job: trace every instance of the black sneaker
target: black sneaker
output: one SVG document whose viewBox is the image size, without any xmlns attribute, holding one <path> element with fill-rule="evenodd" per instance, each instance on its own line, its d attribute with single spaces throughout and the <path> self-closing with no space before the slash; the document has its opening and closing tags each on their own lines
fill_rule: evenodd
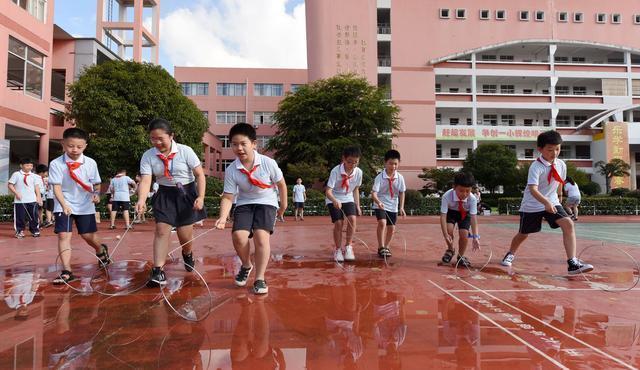
<svg viewBox="0 0 640 370">
<path fill-rule="evenodd" d="M 48 228 L 54 225 L 54 223 L 50 221 L 48 221 L 43 224 L 43 228 Z"/>
<path fill-rule="evenodd" d="M 160 268 L 162 267 L 153 267 L 151 273 L 150 279 L 147 283 L 147 287 L 157 287 L 166 285 L 166 277 L 164 271 Z"/>
<path fill-rule="evenodd" d="M 98 257 L 99 261 L 98 263 L 99 267 L 105 267 L 111 263 L 112 262 L 110 258 L 108 250 L 108 246 L 105 244 L 101 244 L 102 250 L 100 253 L 96 253 L 96 257 Z"/>
<path fill-rule="evenodd" d="M 462 267 L 471 268 L 471 264 L 468 259 L 464 256 L 458 256 L 458 260 L 457 265 L 458 267 Z"/>
<path fill-rule="evenodd" d="M 575 275 L 592 271 L 594 268 L 593 266 L 575 258 L 567 261 L 568 265 L 568 274 L 571 275 Z"/>
<path fill-rule="evenodd" d="M 193 252 L 190 252 L 188 255 L 182 254 L 185 270 L 188 272 L 192 272 L 195 265 L 195 262 L 193 256 Z"/>
<path fill-rule="evenodd" d="M 267 284 L 265 280 L 255 280 L 253 286 L 253 290 L 254 294 L 267 294 L 268 292 L 268 288 Z"/>
<path fill-rule="evenodd" d="M 450 263 L 455 253 L 453 250 L 447 249 L 441 259 L 443 263 L 448 264 Z"/>
<path fill-rule="evenodd" d="M 253 266 L 246 268 L 248 267 L 241 266 L 240 270 L 236 276 L 235 278 L 235 282 L 236 286 L 242 287 L 246 286 L 249 275 L 252 270 L 253 270 Z"/>
</svg>

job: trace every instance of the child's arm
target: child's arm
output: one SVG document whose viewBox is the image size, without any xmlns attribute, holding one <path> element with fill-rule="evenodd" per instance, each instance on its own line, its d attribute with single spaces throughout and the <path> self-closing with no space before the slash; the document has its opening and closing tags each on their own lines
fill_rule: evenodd
<svg viewBox="0 0 640 370">
<path fill-rule="evenodd" d="M 286 210 L 288 205 L 287 202 L 287 187 L 284 178 L 281 179 L 281 180 L 276 183 L 276 185 L 278 189 L 280 201 L 280 207 L 278 210 L 277 215 L 279 219 L 283 219 L 282 218 Z"/>
<path fill-rule="evenodd" d="M 404 209 L 405 199 L 405 192 L 400 192 L 399 195 L 399 212 L 401 216 L 406 217 L 406 213 Z"/>
<path fill-rule="evenodd" d="M 202 210 L 204 206 L 204 201 L 206 189 L 206 180 L 202 166 L 198 166 L 192 169 L 196 179 L 198 196 L 194 202 L 193 209 L 196 210 Z"/>
<path fill-rule="evenodd" d="M 303 194 L 304 198 L 303 198 L 305 202 L 307 201 L 306 188 L 303 192 Z"/>
<path fill-rule="evenodd" d="M 65 215 L 70 215 L 72 212 L 71 208 L 66 204 L 62 191 L 62 188 L 60 184 L 54 184 L 53 187 L 54 195 L 58 202 L 62 208 Z"/>
<path fill-rule="evenodd" d="M 327 187 L 325 191 L 325 194 L 328 199 L 332 202 L 334 207 L 338 209 L 341 209 L 341 202 L 335 198 L 334 194 L 333 193 L 333 189 L 329 187 Z"/>
<path fill-rule="evenodd" d="M 36 202 L 41 206 L 43 205 L 42 196 L 41 191 L 40 193 L 40 188 L 39 184 L 35 184 L 35 190 L 36 198 Z"/>
<path fill-rule="evenodd" d="M 14 195 L 17 200 L 21 200 L 21 195 L 17 190 L 15 187 L 15 185 L 11 183 L 8 183 L 8 188 Z"/>
<path fill-rule="evenodd" d="M 136 211 L 138 215 L 143 216 L 146 211 L 146 202 L 148 195 L 150 187 L 151 181 L 151 175 L 141 175 L 141 178 L 139 188 L 138 201 L 136 205 Z"/>
<path fill-rule="evenodd" d="M 234 194 L 228 193 L 223 193 L 220 204 L 220 215 L 218 219 L 215 223 L 215 227 L 221 230 L 225 228 L 226 221 L 229 215 L 233 202 Z"/>
<path fill-rule="evenodd" d="M 137 191 L 137 183 L 131 179 L 130 180 L 129 185 L 131 189 L 134 193 Z"/>
<path fill-rule="evenodd" d="M 371 197 L 373 201 L 380 209 L 384 210 L 384 206 L 382 202 L 379 199 L 377 195 L 377 192 L 373 191 L 371 193 Z"/>
<path fill-rule="evenodd" d="M 360 199 L 359 186 L 356 186 L 354 190 L 354 200 L 355 202 L 357 215 L 361 217 L 362 213 L 360 206 Z"/>
<path fill-rule="evenodd" d="M 531 193 L 533 197 L 545 206 L 545 210 L 550 213 L 554 213 L 554 215 L 557 211 L 553 204 L 538 191 L 538 186 L 536 185 L 528 185 Z"/>
<path fill-rule="evenodd" d="M 471 220 L 472 240 L 472 248 L 474 251 L 480 249 L 480 245 L 479 240 L 480 236 L 479 233 L 479 229 L 477 219 L 477 215 L 469 215 L 471 216 Z"/>
<path fill-rule="evenodd" d="M 563 188 L 564 188 L 561 183 L 558 187 L 557 191 L 560 204 L 562 204 L 563 198 Z"/>
</svg>

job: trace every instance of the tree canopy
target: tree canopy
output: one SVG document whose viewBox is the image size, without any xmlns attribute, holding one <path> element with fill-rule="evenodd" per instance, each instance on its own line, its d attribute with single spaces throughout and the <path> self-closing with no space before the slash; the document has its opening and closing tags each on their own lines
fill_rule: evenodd
<svg viewBox="0 0 640 370">
<path fill-rule="evenodd" d="M 172 76 L 160 66 L 129 61 L 110 61 L 87 68 L 77 81 L 70 85 L 67 91 L 73 102 L 67 107 L 67 118 L 75 121 L 76 125 L 89 133 L 91 138 L 85 154 L 96 160 L 100 170 L 105 178 L 113 174 L 120 168 L 125 168 L 132 174 L 138 173 L 139 161 L 143 153 L 151 146 L 146 131 L 146 126 L 151 119 L 159 117 L 169 120 L 172 124 L 178 142 L 190 146 L 198 153 L 202 153 L 202 137 L 208 126 L 207 120 L 193 102 L 183 95 L 180 86 Z"/>
<path fill-rule="evenodd" d="M 611 182 L 614 177 L 621 177 L 630 176 L 630 165 L 623 160 L 618 158 L 614 158 L 607 163 L 603 161 L 598 161 L 595 165 L 597 172 L 605 178 L 606 192 L 608 195 L 611 191 Z"/>
<path fill-rule="evenodd" d="M 483 186 L 492 193 L 501 185 L 506 189 L 516 189 L 518 182 L 518 163 L 516 153 L 512 150 L 501 144 L 495 143 L 480 144 L 464 161 L 463 170 L 473 174 L 477 182 Z"/>
<path fill-rule="evenodd" d="M 423 173 L 417 176 L 426 182 L 423 188 L 423 192 L 427 194 L 437 193 L 442 194 L 448 190 L 453 180 L 454 176 L 456 172 L 453 168 L 446 167 L 442 168 L 423 168 Z"/>
</svg>

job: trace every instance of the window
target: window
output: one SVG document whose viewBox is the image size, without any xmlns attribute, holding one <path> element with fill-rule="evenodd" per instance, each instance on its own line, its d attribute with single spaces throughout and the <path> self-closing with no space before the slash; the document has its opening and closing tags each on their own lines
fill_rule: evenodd
<svg viewBox="0 0 640 370">
<path fill-rule="evenodd" d="M 471 118 L 467 118 L 466 120 L 466 124 L 468 125 L 472 125 L 473 123 Z"/>
<path fill-rule="evenodd" d="M 590 145 L 576 145 L 575 148 L 576 155 L 575 156 L 576 159 L 590 159 L 591 157 L 590 149 Z"/>
<path fill-rule="evenodd" d="M 206 119 L 208 120 L 208 111 L 201 111 L 201 112 L 205 118 Z"/>
<path fill-rule="evenodd" d="M 448 9 L 440 9 L 439 12 L 439 17 L 442 19 L 449 19 L 450 17 L 450 10 Z"/>
<path fill-rule="evenodd" d="M 12 0 L 12 2 L 28 12 L 31 15 L 43 23 L 45 19 L 46 10 L 47 4 L 46 6 L 47 0 Z"/>
<path fill-rule="evenodd" d="M 267 124 L 272 124 L 275 122 L 273 118 L 274 112 L 254 112 L 254 118 L 253 123 L 254 125 Z"/>
<path fill-rule="evenodd" d="M 218 138 L 222 143 L 222 147 L 225 148 L 229 148 L 231 147 L 230 142 L 228 135 L 219 135 Z"/>
<path fill-rule="evenodd" d="M 235 161 L 226 159 L 225 160 L 221 160 L 217 165 L 217 171 L 220 172 L 224 172 L 229 165 Z"/>
<path fill-rule="evenodd" d="M 515 126 L 515 115 L 501 115 L 501 123 L 502 125 L 511 126 Z"/>
<path fill-rule="evenodd" d="M 557 96 L 558 95 L 569 95 L 569 86 L 556 86 L 555 91 Z"/>
<path fill-rule="evenodd" d="M 459 92 L 459 88 L 449 88 L 449 93 L 457 93 Z"/>
<path fill-rule="evenodd" d="M 465 158 L 469 158 L 472 154 L 473 152 L 473 148 L 467 148 L 467 154 Z"/>
<path fill-rule="evenodd" d="M 543 11 L 536 11 L 535 14 L 535 20 L 540 22 L 544 21 L 545 17 L 545 12 Z"/>
<path fill-rule="evenodd" d="M 459 123 L 459 118 L 450 118 L 449 120 L 449 124 L 452 125 L 458 125 Z"/>
<path fill-rule="evenodd" d="M 257 136 L 257 145 L 258 149 L 262 149 L 266 148 L 271 137 L 269 136 Z"/>
<path fill-rule="evenodd" d="M 295 93 L 303 86 L 305 85 L 301 84 L 291 84 L 291 90 L 289 90 L 293 93 Z"/>
<path fill-rule="evenodd" d="M 440 93 L 441 91 L 441 84 L 437 83 L 436 83 L 435 87 L 435 91 L 436 93 Z"/>
<path fill-rule="evenodd" d="M 497 85 L 489 84 L 483 84 L 482 87 L 482 93 L 487 94 L 493 94 L 497 93 Z"/>
<path fill-rule="evenodd" d="M 512 55 L 500 55 L 500 60 L 503 61 L 514 61 L 514 56 Z"/>
<path fill-rule="evenodd" d="M 505 20 L 506 18 L 506 11 L 504 10 L 496 10 L 496 17 L 495 15 L 496 20 Z"/>
<path fill-rule="evenodd" d="M 607 15 L 604 13 L 600 13 L 596 14 L 596 23 L 598 23 L 602 24 L 606 23 Z"/>
<path fill-rule="evenodd" d="M 624 64 L 624 58 L 622 57 L 610 57 L 608 58 L 607 59 L 607 63 L 610 64 Z"/>
<path fill-rule="evenodd" d="M 584 63 L 586 62 L 586 58 L 584 57 L 575 56 L 571 58 L 572 63 Z"/>
<path fill-rule="evenodd" d="M 497 115 L 495 114 L 486 114 L 484 115 L 483 116 L 483 125 L 486 125 L 497 126 Z"/>
<path fill-rule="evenodd" d="M 64 125 L 64 113 L 54 109 L 50 109 L 50 122 L 51 126 L 58 127 L 63 127 Z"/>
<path fill-rule="evenodd" d="M 567 22 L 568 20 L 568 13 L 566 12 L 558 12 L 557 15 L 558 22 Z"/>
<path fill-rule="evenodd" d="M 549 94 L 549 90 L 547 89 L 543 89 L 542 92 L 543 95 L 547 95 Z"/>
<path fill-rule="evenodd" d="M 544 119 L 543 122 L 543 126 L 548 127 L 550 126 L 550 120 L 548 119 Z"/>
<path fill-rule="evenodd" d="M 524 151 L 524 158 L 529 159 L 533 159 L 534 157 L 534 149 L 529 148 L 525 148 Z"/>
<path fill-rule="evenodd" d="M 490 16 L 490 11 L 486 9 L 482 9 L 481 11 L 480 9 L 480 19 L 483 20 L 489 20 Z"/>
<path fill-rule="evenodd" d="M 254 96 L 283 96 L 283 84 L 275 84 L 255 83 L 254 86 Z"/>
<path fill-rule="evenodd" d="M 570 116 L 566 115 L 558 115 L 556 118 L 556 125 L 560 127 L 569 127 L 570 125 Z"/>
<path fill-rule="evenodd" d="M 640 15 L 634 15 L 634 24 L 640 24 Z"/>
<path fill-rule="evenodd" d="M 533 119 L 524 119 L 523 123 L 525 127 L 526 126 L 533 126 Z"/>
<path fill-rule="evenodd" d="M 493 61 L 497 60 L 497 56 L 495 55 L 482 55 L 481 58 L 482 61 Z"/>
<path fill-rule="evenodd" d="M 575 116 L 574 117 L 574 126 L 578 126 L 579 125 L 585 121 L 587 120 L 587 116 L 581 115 L 577 115 Z"/>
<path fill-rule="evenodd" d="M 531 89 L 523 89 L 523 94 L 533 94 L 533 90 Z"/>
<path fill-rule="evenodd" d="M 569 60 L 569 58 L 565 56 L 555 56 L 554 59 L 555 62 L 560 63 L 567 63 Z"/>
<path fill-rule="evenodd" d="M 513 94 L 515 93 L 515 89 L 514 85 L 500 85 L 500 93 L 503 94 Z"/>
<path fill-rule="evenodd" d="M 611 23 L 616 24 L 620 24 L 621 22 L 621 15 L 617 13 L 615 13 L 611 15 Z"/>
<path fill-rule="evenodd" d="M 181 84 L 183 95 L 188 96 L 205 96 L 209 94 L 209 83 L 196 83 L 186 82 Z"/>
<path fill-rule="evenodd" d="M 571 158 L 571 147 L 569 146 L 562 146 L 558 157 L 562 159 Z"/>
<path fill-rule="evenodd" d="M 440 113 L 436 113 L 436 123 L 437 125 L 441 124 L 441 115 Z"/>
<path fill-rule="evenodd" d="M 234 124 L 242 122 L 246 122 L 246 112 L 224 111 L 217 111 L 216 114 L 216 124 Z"/>
<path fill-rule="evenodd" d="M 520 12 L 519 10 L 519 20 L 524 21 L 528 21 L 529 19 L 529 11 L 525 10 L 521 10 Z"/>
<path fill-rule="evenodd" d="M 459 148 L 451 148 L 450 151 L 450 158 L 459 158 L 459 154 L 460 150 Z"/>
<path fill-rule="evenodd" d="M 246 83 L 217 83 L 217 96 L 246 96 Z"/>
<path fill-rule="evenodd" d="M 510 150 L 515 152 L 516 150 L 516 146 L 514 145 L 504 145 L 504 147 Z"/>
<path fill-rule="evenodd" d="M 436 147 L 436 158 L 442 158 L 442 146 L 441 144 L 437 144 Z"/>
<path fill-rule="evenodd" d="M 459 19 L 465 19 L 466 17 L 466 10 L 464 9 L 456 9 L 456 18 Z"/>
<path fill-rule="evenodd" d="M 587 95 L 587 88 L 583 86 L 573 86 L 573 95 Z"/>
<path fill-rule="evenodd" d="M 51 87 L 51 100 L 64 104 L 65 98 L 66 92 L 65 94 L 66 78 L 66 70 L 60 70 L 55 69 L 52 70 Z"/>
<path fill-rule="evenodd" d="M 43 80 L 44 74 L 43 70 L 44 64 L 44 55 L 36 51 L 13 37 L 9 37 L 8 59 L 7 68 L 7 86 L 12 90 L 17 90 L 22 91 L 27 95 L 40 99 L 42 99 Z"/>
<path fill-rule="evenodd" d="M 576 23 L 581 23 L 583 22 L 583 18 L 584 16 L 582 12 L 575 12 L 574 14 L 573 21 Z"/>
</svg>

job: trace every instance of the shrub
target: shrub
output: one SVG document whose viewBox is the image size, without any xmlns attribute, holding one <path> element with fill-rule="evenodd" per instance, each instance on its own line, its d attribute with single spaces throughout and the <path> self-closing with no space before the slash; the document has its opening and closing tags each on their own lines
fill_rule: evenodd
<svg viewBox="0 0 640 370">
<path fill-rule="evenodd" d="M 599 184 L 595 182 L 591 181 L 584 185 L 580 186 L 580 190 L 586 195 L 591 196 L 593 196 L 601 193 L 601 188 Z"/>
<path fill-rule="evenodd" d="M 610 194 L 611 196 L 620 197 L 625 197 L 630 191 L 630 189 L 626 188 L 615 188 L 611 190 Z"/>
</svg>

